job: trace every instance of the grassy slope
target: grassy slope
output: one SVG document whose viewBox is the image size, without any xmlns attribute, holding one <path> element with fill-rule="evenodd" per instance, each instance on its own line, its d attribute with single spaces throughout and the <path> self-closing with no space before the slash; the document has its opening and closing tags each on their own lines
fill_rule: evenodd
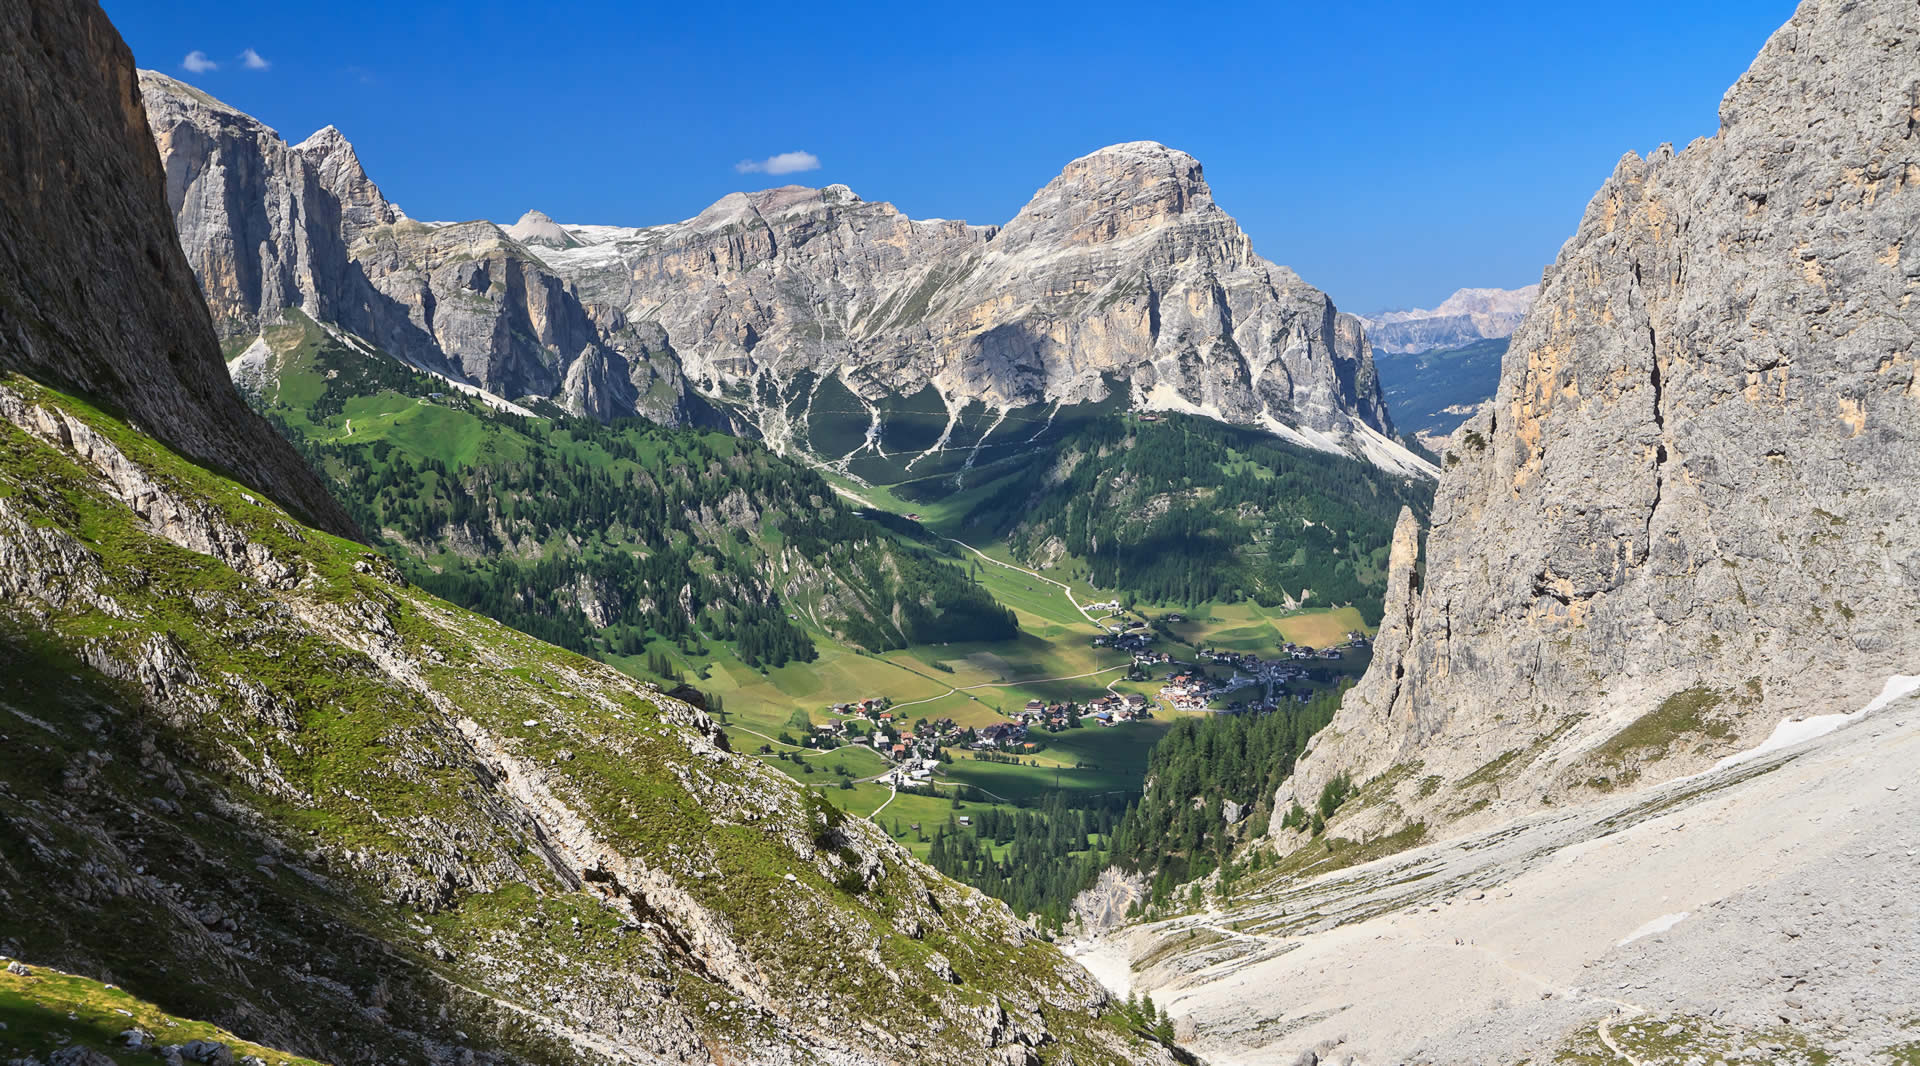
<svg viewBox="0 0 1920 1066">
<path fill-rule="evenodd" d="M 13 377 L 0 384 L 102 435 L 190 511 L 206 515 L 300 575 L 298 587 L 272 593 L 220 561 L 157 537 L 70 455 L 0 422 L 0 528 L 47 583 L 36 611 L 5 610 L 9 732 L 25 733 L 0 770 L 0 874 L 12 900 L 0 929 L 22 955 L 82 962 L 166 1007 L 352 1056 L 410 1057 L 451 1040 L 527 1062 L 604 1059 L 591 1034 L 615 1031 L 623 1008 L 659 1019 L 651 1032 L 751 1056 L 753 1048 L 795 1043 L 789 1025 L 857 1033 L 856 1016 L 962 1057 L 978 1053 L 979 1029 L 936 1022 L 1005 995 L 1034 1003 L 1075 1061 L 1113 1061 L 1129 1043 L 1113 1024 L 1089 1016 L 1065 961 L 956 888 L 851 829 L 839 853 L 817 848 L 821 808 L 753 762 L 713 751 L 695 718 L 612 671 L 443 604 L 388 578 L 362 547 L 294 526 L 283 514 L 87 406 Z M 848 941 L 874 944 L 869 963 L 843 971 Z M 300 958 L 327 981 L 315 985 L 283 968 L 282 959 Z M 924 965 L 937 952 L 963 980 L 949 986 Z M 144 872 L 147 847 L 169 857 L 164 881 Z M 534 801 L 551 825 L 544 840 L 526 835 Z M 570 887 L 590 862 L 616 878 Z M 850 857 L 869 871 L 864 888 L 845 887 Z M 736 948 L 752 977 L 725 977 Z M 211 904 L 224 919 L 188 918 Z"/>
<path fill-rule="evenodd" d="M 0 969 L 0 1046 L 10 1059 L 33 1057 L 44 1061 L 54 1051 L 79 1046 L 98 1052 L 119 1063 L 152 1063 L 152 1052 L 129 1049 L 121 1033 L 137 1028 L 151 1035 L 156 1045 L 182 1044 L 199 1039 L 228 1045 L 236 1057 L 250 1056 L 278 1066 L 321 1066 L 315 1060 L 282 1052 L 242 1039 L 215 1025 L 176 1016 L 115 986 L 44 967 L 29 967 L 31 973 L 23 977 Z"/>
<path fill-rule="evenodd" d="M 906 633 L 898 619 L 902 603 L 932 604 L 935 613 L 991 607 L 975 589 L 940 584 L 951 573 L 933 561 L 921 566 L 882 527 L 850 517 L 811 474 L 753 444 L 720 433 L 665 429 L 634 420 L 607 427 L 561 419 L 508 419 L 380 355 L 355 349 L 291 311 L 286 324 L 265 331 L 271 354 L 262 374 L 241 376 L 261 407 L 306 447 L 389 553 L 421 583 L 574 650 L 636 662 L 656 653 L 714 642 L 733 647 L 743 659 L 780 662 L 814 640 L 882 648 L 900 645 Z M 552 563 L 533 585 L 571 589 L 577 578 L 594 591 L 612 621 L 591 622 L 571 595 L 545 599 L 516 596 L 527 568 Z M 751 652 L 738 640 L 742 611 L 757 626 L 783 630 L 782 653 Z M 472 504 L 470 518 L 451 512 L 454 495 L 438 467 L 450 472 Z M 927 588 L 905 587 L 903 572 L 925 578 Z M 681 585 L 688 573 L 694 576 L 691 612 Z M 822 521 L 835 524 L 827 545 L 820 544 Z M 657 555 L 672 565 L 647 565 Z"/>
</svg>

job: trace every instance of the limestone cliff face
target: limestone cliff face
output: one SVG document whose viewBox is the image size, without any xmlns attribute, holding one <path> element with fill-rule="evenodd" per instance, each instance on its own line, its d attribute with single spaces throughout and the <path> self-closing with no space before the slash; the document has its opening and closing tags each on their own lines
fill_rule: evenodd
<svg viewBox="0 0 1920 1066">
<path fill-rule="evenodd" d="M 167 202 L 174 214 L 184 250 L 223 337 L 251 335 L 286 307 L 297 307 L 319 321 L 333 321 L 350 315 L 355 299 L 349 280 L 348 258 L 339 237 L 342 224 L 340 204 L 302 153 L 286 145 L 270 128 L 167 76 L 146 70 L 139 77 L 155 142 L 165 166 Z"/>
<path fill-rule="evenodd" d="M 507 397 L 551 397 L 575 412 L 605 418 L 638 413 L 664 421 L 682 420 L 678 369 L 647 362 L 657 349 L 616 315 L 596 321 L 563 282 L 502 229 L 484 221 L 438 226 L 410 220 L 368 177 L 351 144 L 331 125 L 291 147 L 273 129 L 189 86 L 150 70 L 140 75 L 182 243 L 222 335 L 239 340 L 256 335 L 289 308 L 354 334 L 419 367 Z"/>
<path fill-rule="evenodd" d="M 218 344 L 166 210 L 167 176 L 156 157 L 130 54 L 96 4 L 29 1 L 0 12 L 0 112 L 6 114 L 0 156 L 0 372 L 12 370 L 123 413 L 147 432 L 194 459 L 230 471 L 330 531 L 352 535 L 352 523 L 291 448 L 245 406 L 227 378 Z M 244 273 L 231 256 L 216 250 L 206 258 L 216 284 L 227 284 L 238 307 L 260 290 L 327 265 L 290 257 L 271 280 Z M 291 220 L 305 210 L 299 189 L 290 189 L 291 201 L 261 206 Z"/>
<path fill-rule="evenodd" d="M 1544 280 L 1540 299 L 1513 338 L 1494 403 L 1451 437 L 1428 542 L 1424 584 L 1405 613 L 1391 609 L 1374 666 L 1283 793 L 1308 798 L 1335 772 L 1377 778 L 1394 803 L 1365 806 L 1354 829 L 1425 819 L 1431 826 L 1486 806 L 1568 798 L 1690 771 L 1765 736 L 1783 717 L 1853 709 L 1920 662 L 1920 527 L 1912 513 L 1912 486 L 1920 482 L 1920 303 L 1920 9 L 1905 0 L 1807 0 L 1724 99 L 1717 137 L 1620 161 Z M 1410 574 L 1411 555 L 1396 546 L 1394 588 Z"/>
<path fill-rule="evenodd" d="M 340 206 L 341 229 L 349 245 L 370 228 L 394 224 L 405 217 L 404 213 L 387 201 L 380 190 L 367 175 L 353 147 L 336 127 L 329 125 L 294 147 L 313 167 L 321 183 L 334 197 Z"/>
<path fill-rule="evenodd" d="M 889 204 L 863 201 L 844 186 L 792 187 L 729 196 L 686 223 L 636 230 L 572 226 L 564 241 L 546 240 L 536 254 L 577 285 L 586 301 L 665 326 L 690 381 L 714 396 L 836 375 L 869 401 L 933 386 L 951 410 L 976 399 L 993 408 L 1103 400 L 1117 384 L 1137 407 L 1201 413 L 1328 447 L 1350 446 L 1387 465 L 1417 470 L 1420 464 L 1395 444 L 1362 324 L 1289 270 L 1260 258 L 1234 220 L 1215 203 L 1196 159 L 1156 143 L 1138 142 L 1108 147 L 1071 163 L 1003 228 L 909 219 Z M 777 438 L 783 409 L 771 404 L 761 428 Z"/>
</svg>

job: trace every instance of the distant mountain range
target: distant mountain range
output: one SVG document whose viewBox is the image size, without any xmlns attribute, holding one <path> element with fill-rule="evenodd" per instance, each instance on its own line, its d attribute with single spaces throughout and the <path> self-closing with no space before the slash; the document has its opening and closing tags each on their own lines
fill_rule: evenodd
<svg viewBox="0 0 1920 1066">
<path fill-rule="evenodd" d="M 1432 310 L 1394 310 L 1363 317 L 1374 350 L 1383 354 L 1410 354 L 1440 348 L 1458 348 L 1478 340 L 1508 337 L 1515 331 L 1540 291 L 1538 283 L 1517 289 L 1461 288 Z"/>
</svg>

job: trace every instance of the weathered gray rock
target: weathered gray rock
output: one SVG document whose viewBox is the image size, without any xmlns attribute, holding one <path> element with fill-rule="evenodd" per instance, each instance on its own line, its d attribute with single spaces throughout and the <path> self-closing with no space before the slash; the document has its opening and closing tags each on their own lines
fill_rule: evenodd
<svg viewBox="0 0 1920 1066">
<path fill-rule="evenodd" d="M 567 286 L 500 227 L 484 221 L 435 226 L 414 221 L 390 203 L 366 174 L 351 144 L 331 125 L 293 147 L 266 125 L 175 79 L 150 71 L 140 73 L 141 91 L 155 117 L 155 139 L 168 175 L 168 193 L 181 241 L 223 337 L 249 339 L 297 308 L 315 321 L 360 335 L 404 361 L 507 397 L 555 397 L 575 412 L 605 418 L 641 413 L 679 422 L 678 378 L 646 362 L 659 351 L 647 332 L 633 333 L 618 315 L 591 318 Z"/>
<path fill-rule="evenodd" d="M 33 975 L 31 968 L 22 963 L 17 960 L 13 960 L 8 963 L 5 970 L 10 974 L 23 977 L 28 977 Z"/>
<path fill-rule="evenodd" d="M 332 193 L 338 204 L 341 230 L 348 244 L 353 243 L 369 230 L 394 224 L 405 218 L 404 212 L 387 201 L 380 190 L 367 175 L 353 147 L 336 127 L 328 125 L 292 148 L 311 164 L 323 187 Z"/>
<path fill-rule="evenodd" d="M 181 1045 L 179 1051 L 183 1058 L 210 1066 L 232 1066 L 234 1059 L 232 1049 L 224 1043 L 216 1041 L 197 1039 Z"/>
<path fill-rule="evenodd" d="M 581 242 L 544 213 L 537 210 L 529 210 L 513 225 L 504 228 L 508 235 L 525 246 L 561 249 L 580 246 Z"/>
<path fill-rule="evenodd" d="M 153 71 L 141 71 L 140 83 L 155 141 L 165 166 L 167 199 L 181 237 L 181 244 L 223 336 L 251 335 L 286 307 L 297 307 L 321 322 L 351 317 L 348 257 L 340 238 L 342 206 L 301 152 L 286 145 L 273 130 L 190 86 Z"/>
<path fill-rule="evenodd" d="M 1387 620 L 1371 671 L 1296 773 L 1290 792 L 1306 796 L 1343 769 L 1360 781 L 1399 766 L 1392 804 L 1368 805 L 1360 819 L 1441 822 L 1477 808 L 1510 806 L 1684 774 L 1763 737 L 1784 717 L 1855 709 L 1920 659 L 1920 527 L 1912 513 L 1912 486 L 1920 481 L 1920 248 L 1920 9 L 1906 0 L 1807 0 L 1722 101 L 1720 132 L 1685 149 L 1623 158 L 1544 280 L 1539 302 L 1513 338 L 1494 403 L 1452 436 L 1428 542 L 1424 584 L 1405 599 L 1412 561 L 1398 543 Z"/>
<path fill-rule="evenodd" d="M 72 1045 L 53 1052 L 47 1057 L 48 1066 L 116 1066 L 114 1060 L 109 1056 L 95 1049 L 80 1045 Z"/>
<path fill-rule="evenodd" d="M 1377 461 L 1418 468 L 1394 443 L 1362 323 L 1291 272 L 1255 255 L 1249 239 L 1214 201 L 1197 160 L 1157 143 L 1115 145 L 1072 162 L 1003 228 L 910 219 L 889 204 L 864 201 L 845 186 L 789 187 L 728 196 L 687 222 L 650 228 L 574 227 L 563 232 L 577 247 L 540 246 L 539 258 L 573 282 L 587 303 L 665 326 L 688 379 L 710 396 L 735 395 L 770 383 L 784 392 L 835 375 L 866 400 L 933 387 L 952 410 L 973 399 L 996 408 L 1099 400 L 1117 386 L 1139 407 L 1197 412 L 1320 444 L 1349 441 Z M 755 421 L 770 438 L 783 436 L 784 406 L 752 404 Z"/>
<path fill-rule="evenodd" d="M 0 136 L 0 348 L 0 371 L 15 371 L 123 412 L 139 427 L 186 455 L 233 473 L 332 531 L 351 534 L 352 523 L 294 452 L 234 391 L 166 209 L 164 173 L 154 152 L 129 53 L 96 5 L 23 2 L 0 11 L 0 111 L 9 117 Z"/>
</svg>

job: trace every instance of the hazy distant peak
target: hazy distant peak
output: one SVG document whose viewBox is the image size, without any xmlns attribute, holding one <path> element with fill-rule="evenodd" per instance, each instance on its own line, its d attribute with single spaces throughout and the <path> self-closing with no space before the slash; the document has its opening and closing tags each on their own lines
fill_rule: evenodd
<svg viewBox="0 0 1920 1066">
<path fill-rule="evenodd" d="M 1458 346 L 1482 339 L 1507 337 L 1514 332 L 1539 293 L 1538 283 L 1514 289 L 1484 288 L 1460 288 L 1435 308 L 1386 311 L 1365 317 L 1371 342 L 1377 350 L 1390 353 L 1410 353 Z"/>
</svg>

